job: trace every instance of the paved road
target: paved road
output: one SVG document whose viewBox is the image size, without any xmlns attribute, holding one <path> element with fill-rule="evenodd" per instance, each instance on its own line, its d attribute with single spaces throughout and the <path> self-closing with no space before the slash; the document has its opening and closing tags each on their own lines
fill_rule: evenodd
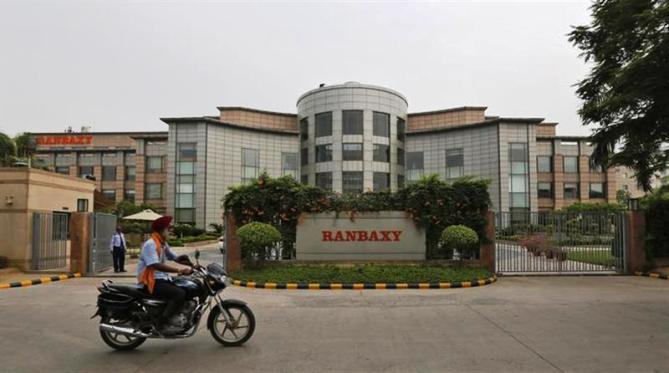
<svg viewBox="0 0 669 373">
<path fill-rule="evenodd" d="M 88 319 L 94 311 L 97 279 L 80 279 L 33 287 L 0 291 L 0 371 L 21 372 L 50 371 L 128 372 L 217 371 L 350 371 L 419 372 L 442 371 L 549 372 L 559 371 L 608 372 L 669 371 L 669 282 L 641 277 L 518 277 L 503 279 L 495 285 L 472 289 L 377 291 L 291 291 L 233 288 L 227 292 L 227 296 L 247 300 L 256 313 L 258 321 L 257 333 L 248 344 L 239 348 L 225 348 L 218 345 L 204 328 L 193 338 L 175 341 L 150 340 L 133 353 L 111 351 L 98 337 L 95 320 Z"/>
</svg>

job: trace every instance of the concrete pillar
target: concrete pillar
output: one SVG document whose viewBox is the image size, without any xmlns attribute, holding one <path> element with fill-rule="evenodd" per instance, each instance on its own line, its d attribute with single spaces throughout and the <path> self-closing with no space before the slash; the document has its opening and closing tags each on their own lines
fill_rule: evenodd
<svg viewBox="0 0 669 373">
<path fill-rule="evenodd" d="M 487 269 L 492 273 L 495 273 L 495 244 L 494 217 L 494 213 L 492 210 L 488 210 L 486 215 L 487 219 L 487 223 L 485 231 L 486 233 L 487 243 L 481 244 L 480 249 L 480 262 L 481 266 Z M 480 239 L 484 242 L 484 237 Z"/>
<path fill-rule="evenodd" d="M 235 219 L 233 215 L 227 212 L 225 222 L 225 234 L 226 260 L 227 258 L 226 268 L 228 272 L 232 272 L 241 268 L 241 251 L 239 239 L 236 233 L 237 227 Z"/>
<path fill-rule="evenodd" d="M 626 238 L 626 269 L 628 274 L 632 274 L 637 271 L 641 271 L 647 263 L 645 249 L 645 224 L 646 226 L 644 210 L 635 210 L 633 211 L 628 211 L 625 216 L 627 233 Z"/>
<path fill-rule="evenodd" d="M 70 216 L 70 223 L 69 227 L 70 231 L 70 249 L 71 247 L 70 271 L 76 273 L 86 274 L 88 269 L 90 242 L 90 213 L 72 213 Z"/>
</svg>

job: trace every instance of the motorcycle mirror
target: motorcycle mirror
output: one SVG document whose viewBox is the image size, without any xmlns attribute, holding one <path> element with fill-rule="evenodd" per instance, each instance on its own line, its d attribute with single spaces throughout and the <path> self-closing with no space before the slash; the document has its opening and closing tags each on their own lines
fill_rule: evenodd
<svg viewBox="0 0 669 373">
<path fill-rule="evenodd" d="M 195 259 L 198 260 L 199 260 L 200 254 L 200 252 L 197 248 L 195 251 Z"/>
</svg>

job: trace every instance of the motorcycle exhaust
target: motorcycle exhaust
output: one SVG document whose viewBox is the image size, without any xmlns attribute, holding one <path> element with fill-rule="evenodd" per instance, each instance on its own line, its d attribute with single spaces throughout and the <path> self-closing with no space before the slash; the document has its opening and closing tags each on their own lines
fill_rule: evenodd
<svg viewBox="0 0 669 373">
<path fill-rule="evenodd" d="M 115 333 L 132 336 L 137 337 L 142 337 L 146 338 L 151 336 L 149 334 L 143 333 L 132 328 L 126 327 L 122 327 L 106 324 L 100 324 L 100 330 Z"/>
</svg>

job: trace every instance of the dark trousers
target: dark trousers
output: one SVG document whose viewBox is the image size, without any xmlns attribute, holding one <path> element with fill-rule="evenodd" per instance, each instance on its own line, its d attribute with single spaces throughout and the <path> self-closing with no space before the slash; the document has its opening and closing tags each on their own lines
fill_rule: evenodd
<svg viewBox="0 0 669 373">
<path fill-rule="evenodd" d="M 125 249 L 121 247 L 114 247 L 112 251 L 113 259 L 113 263 L 114 269 L 116 272 L 125 270 L 124 269 L 125 253 Z"/>
<path fill-rule="evenodd" d="M 167 303 L 162 315 L 163 319 L 162 321 L 166 321 L 179 310 L 182 308 L 185 302 L 186 294 L 185 290 L 182 289 L 175 285 L 171 282 L 166 280 L 157 279 L 155 282 L 153 294 L 156 298 L 166 301 Z"/>
</svg>

